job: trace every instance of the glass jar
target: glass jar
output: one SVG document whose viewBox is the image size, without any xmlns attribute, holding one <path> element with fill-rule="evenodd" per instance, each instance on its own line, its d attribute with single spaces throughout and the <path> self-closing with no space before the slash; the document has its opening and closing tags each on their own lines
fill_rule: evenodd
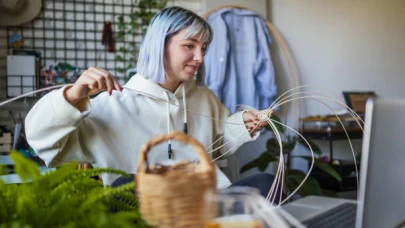
<svg viewBox="0 0 405 228">
<path fill-rule="evenodd" d="M 206 215 L 210 218 L 209 221 L 204 228 L 265 228 L 264 224 L 257 214 L 256 212 L 260 209 L 260 203 L 259 201 L 261 197 L 259 190 L 251 187 L 243 187 L 235 186 L 207 195 L 207 210 Z"/>
</svg>

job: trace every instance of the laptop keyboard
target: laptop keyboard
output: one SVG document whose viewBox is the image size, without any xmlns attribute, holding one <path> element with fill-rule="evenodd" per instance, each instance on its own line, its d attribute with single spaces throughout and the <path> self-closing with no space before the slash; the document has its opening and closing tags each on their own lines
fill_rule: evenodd
<svg viewBox="0 0 405 228">
<path fill-rule="evenodd" d="M 353 203 L 344 203 L 315 217 L 303 222 L 308 228 L 326 228 L 324 227 L 331 228 L 355 228 L 356 212 L 357 205 Z"/>
</svg>

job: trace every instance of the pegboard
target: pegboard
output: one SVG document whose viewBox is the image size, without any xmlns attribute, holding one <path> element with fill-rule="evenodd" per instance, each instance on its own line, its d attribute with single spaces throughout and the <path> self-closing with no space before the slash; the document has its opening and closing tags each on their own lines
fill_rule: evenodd
<svg viewBox="0 0 405 228">
<path fill-rule="evenodd" d="M 40 69 L 51 64 L 60 63 L 68 63 L 78 68 L 79 73 L 91 66 L 99 66 L 105 68 L 115 76 L 123 86 L 125 74 L 117 70 L 128 65 L 130 57 L 119 53 L 123 57 L 121 62 L 116 60 L 117 53 L 108 52 L 106 47 L 101 43 L 103 27 L 105 21 L 111 21 L 113 25 L 113 31 L 117 35 L 117 17 L 122 15 L 127 19 L 133 8 L 135 0 L 43 0 L 41 12 L 35 19 L 30 22 L 17 26 L 0 27 L 0 101 L 8 99 L 7 94 L 7 69 L 6 65 L 7 55 L 12 55 L 14 50 L 8 40 L 9 36 L 16 33 L 21 35 L 24 40 L 24 45 L 21 51 L 37 51 L 40 56 Z M 38 97 L 28 97 L 27 99 L 19 100 L 12 103 L 6 106 L 0 107 L 0 125 L 10 121 L 9 111 L 21 112 L 25 113 L 36 101 Z M 189 9 L 201 15 L 201 4 L 200 0 L 169 0 L 166 6 L 178 5 Z M 142 39 L 142 35 L 127 35 L 124 40 L 116 40 L 115 50 L 119 50 L 121 46 L 126 46 L 130 43 L 135 42 L 139 44 Z"/>
<path fill-rule="evenodd" d="M 15 50 L 9 42 L 8 38 L 14 34 L 18 34 L 22 36 L 24 44 L 20 51 L 37 51 L 40 57 L 40 68 L 58 63 L 67 63 L 78 68 L 79 73 L 91 66 L 98 66 L 104 68 L 117 77 L 120 83 L 124 83 L 124 73 L 118 71 L 119 68 L 123 69 L 127 64 L 128 60 L 123 53 L 118 53 L 124 57 L 119 61 L 115 60 L 117 52 L 108 52 L 107 47 L 102 44 L 102 39 L 104 22 L 112 22 L 113 32 L 117 31 L 117 17 L 122 15 L 128 19 L 135 2 L 131 0 L 84 0 L 80 1 L 76 0 L 65 1 L 59 0 L 44 0 L 41 12 L 33 21 L 22 25 L 5 27 L 1 28 L 0 37 L 1 44 L 7 44 L 1 48 L 6 50 L 7 55 L 14 55 Z M 121 46 L 124 46 L 134 42 L 139 44 L 142 38 L 141 34 L 134 35 L 126 35 L 124 39 L 115 41 L 115 49 L 119 50 Z"/>
</svg>

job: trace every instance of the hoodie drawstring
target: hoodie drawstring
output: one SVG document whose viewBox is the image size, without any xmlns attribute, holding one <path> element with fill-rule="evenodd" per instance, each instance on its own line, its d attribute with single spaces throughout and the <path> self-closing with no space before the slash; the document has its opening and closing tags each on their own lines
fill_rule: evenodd
<svg viewBox="0 0 405 228">
<path fill-rule="evenodd" d="M 170 101 L 169 96 L 167 92 L 165 92 L 166 97 L 167 101 L 167 130 L 169 134 L 171 132 L 170 123 Z M 171 139 L 169 139 L 168 142 L 168 158 L 171 159 L 172 155 L 171 143 L 172 143 Z"/>
<path fill-rule="evenodd" d="M 182 93 L 183 97 L 182 96 L 183 105 L 183 109 L 184 115 L 183 113 L 184 123 L 183 131 L 186 135 L 188 133 L 187 122 L 187 108 L 186 101 L 185 88 L 183 85 L 182 89 Z"/>
<path fill-rule="evenodd" d="M 185 88 L 183 85 L 182 89 L 183 99 L 182 97 L 183 107 L 183 118 L 184 120 L 183 131 L 186 135 L 188 133 L 187 122 L 187 108 L 186 103 Z M 166 98 L 167 104 L 167 132 L 170 133 L 171 131 L 170 111 L 170 99 L 169 94 L 165 91 Z M 168 141 L 168 156 L 170 160 L 172 157 L 172 151 L 171 144 L 172 146 L 172 141 L 170 138 Z"/>
</svg>

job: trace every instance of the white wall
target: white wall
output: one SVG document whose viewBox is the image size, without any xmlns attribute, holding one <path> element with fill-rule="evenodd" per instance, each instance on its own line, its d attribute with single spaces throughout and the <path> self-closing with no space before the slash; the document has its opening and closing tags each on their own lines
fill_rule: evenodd
<svg viewBox="0 0 405 228">
<path fill-rule="evenodd" d="M 405 83 L 405 1 L 399 0 L 357 0 L 353 1 L 343 0 L 309 0 L 305 1 L 293 0 L 272 0 L 269 5 L 269 18 L 281 33 L 290 47 L 297 64 L 301 76 L 302 84 L 309 85 L 319 85 L 327 88 L 334 98 L 343 101 L 341 94 L 342 90 L 374 90 L 380 97 L 405 97 L 405 91 L 403 87 Z M 315 102 L 305 102 L 303 115 L 329 113 L 327 109 Z"/>
<path fill-rule="evenodd" d="M 343 102 L 341 92 L 345 90 L 373 90 L 381 97 L 398 97 L 405 98 L 405 91 L 403 87 L 405 83 L 405 1 L 399 0 L 356 0 L 352 1 L 344 0 L 309 0 L 305 1 L 293 0 L 271 0 L 268 6 L 268 18 L 278 29 L 288 44 L 296 61 L 303 85 L 319 85 L 326 88 L 333 98 Z M 301 116 L 323 114 L 331 112 L 324 106 L 314 101 L 303 101 Z M 353 159 L 348 142 L 343 140 L 333 142 L 335 157 L 342 159 Z M 355 153 L 361 153 L 361 140 L 354 140 L 353 144 Z M 324 152 L 328 152 L 328 143 L 324 141 L 317 141 Z M 303 168 L 307 167 L 305 162 L 296 161 L 293 166 Z M 285 71 L 276 67 L 279 79 L 285 76 Z M 340 106 L 327 102 L 336 110 L 342 109 Z M 322 90 L 316 89 L 311 91 L 326 93 Z M 297 153 L 307 153 L 304 149 Z"/>
</svg>

